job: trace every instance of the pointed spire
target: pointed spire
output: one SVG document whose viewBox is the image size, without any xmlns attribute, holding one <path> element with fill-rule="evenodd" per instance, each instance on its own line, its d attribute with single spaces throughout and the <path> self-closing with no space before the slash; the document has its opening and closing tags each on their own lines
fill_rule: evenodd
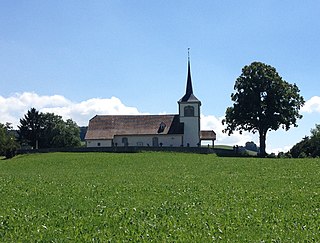
<svg viewBox="0 0 320 243">
<path fill-rule="evenodd" d="M 187 81 L 186 91 L 186 95 L 191 96 L 189 95 L 193 94 L 192 82 L 191 75 L 190 60 L 190 54 L 189 52 L 190 48 L 188 48 L 188 66 Z"/>
<path fill-rule="evenodd" d="M 189 53 L 190 48 L 188 48 L 188 65 L 187 82 L 186 91 L 185 95 L 181 98 L 180 102 L 195 101 L 200 101 L 194 96 L 193 92 L 192 83 L 191 73 L 190 62 L 190 51 Z"/>
</svg>

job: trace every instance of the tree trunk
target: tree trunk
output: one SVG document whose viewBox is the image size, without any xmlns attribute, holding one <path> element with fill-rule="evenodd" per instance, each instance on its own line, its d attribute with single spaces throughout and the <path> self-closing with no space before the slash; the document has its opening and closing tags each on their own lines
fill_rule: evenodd
<svg viewBox="0 0 320 243">
<path fill-rule="evenodd" d="M 259 131 L 260 148 L 260 151 L 259 156 L 262 157 L 266 157 L 267 153 L 266 152 L 266 132 L 264 131 Z"/>
</svg>

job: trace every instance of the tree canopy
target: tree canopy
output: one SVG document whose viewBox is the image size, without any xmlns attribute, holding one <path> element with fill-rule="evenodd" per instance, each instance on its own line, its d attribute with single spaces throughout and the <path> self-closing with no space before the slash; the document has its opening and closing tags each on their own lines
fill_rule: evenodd
<svg viewBox="0 0 320 243">
<path fill-rule="evenodd" d="M 5 156 L 6 158 L 10 158 L 14 156 L 16 151 L 16 150 L 19 146 L 14 135 L 14 131 L 12 129 L 11 124 L 8 123 L 6 124 L 5 125 L 0 123 L 0 154 L 1 156 Z"/>
<path fill-rule="evenodd" d="M 29 143 L 28 144 L 34 148 L 38 149 L 38 144 L 42 127 L 42 118 L 40 113 L 34 108 L 32 108 L 26 112 L 28 113 L 24 115 L 24 118 L 20 119 L 20 126 L 18 126 L 19 130 L 19 134 L 21 138 L 22 139 Z"/>
<path fill-rule="evenodd" d="M 224 131 L 230 135 L 235 131 L 259 132 L 260 148 L 260 154 L 263 158 L 266 154 L 266 133 L 271 130 L 276 130 L 281 127 L 287 130 L 292 126 L 297 126 L 297 120 L 303 117 L 299 113 L 300 108 L 304 103 L 304 99 L 299 93 L 300 91 L 296 84 L 291 84 L 282 79 L 274 67 L 260 62 L 254 62 L 249 65 L 244 67 L 241 74 L 237 79 L 234 86 L 235 92 L 231 94 L 231 100 L 234 102 L 233 106 L 226 109 L 226 115 L 223 123 L 227 125 Z"/>
<path fill-rule="evenodd" d="M 24 117 L 25 118 L 20 119 L 19 133 L 21 141 L 26 141 L 29 145 L 35 148 L 52 148 L 69 147 L 73 147 L 80 146 L 80 130 L 76 123 L 70 119 L 65 122 L 61 116 L 56 115 L 53 113 L 40 113 L 34 108 L 30 109 Z"/>
<path fill-rule="evenodd" d="M 259 147 L 252 141 L 248 142 L 246 142 L 245 147 L 245 149 L 256 152 L 259 152 Z"/>
<path fill-rule="evenodd" d="M 289 152 L 294 158 L 303 157 L 315 157 L 320 156 L 320 124 L 316 124 L 315 128 L 311 130 L 311 136 L 307 136 L 303 138 L 300 142 L 293 146 Z"/>
</svg>

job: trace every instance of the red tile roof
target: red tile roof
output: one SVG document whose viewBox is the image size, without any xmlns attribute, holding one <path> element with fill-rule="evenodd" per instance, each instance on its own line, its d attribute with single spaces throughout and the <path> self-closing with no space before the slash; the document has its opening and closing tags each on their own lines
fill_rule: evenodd
<svg viewBox="0 0 320 243">
<path fill-rule="evenodd" d="M 95 139 L 112 139 L 116 135 L 146 135 L 169 134 L 183 134 L 183 125 L 179 119 L 179 115 L 97 115 L 90 120 L 87 132 L 85 138 L 86 140 Z"/>
<path fill-rule="evenodd" d="M 216 140 L 216 133 L 212 130 L 204 130 L 200 131 L 200 140 Z"/>
</svg>

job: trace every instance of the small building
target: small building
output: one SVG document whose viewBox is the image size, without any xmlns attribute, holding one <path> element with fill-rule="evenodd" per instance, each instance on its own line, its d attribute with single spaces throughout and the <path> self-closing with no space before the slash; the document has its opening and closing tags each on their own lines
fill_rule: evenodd
<svg viewBox="0 0 320 243">
<path fill-rule="evenodd" d="M 211 141 L 212 145 L 213 148 L 214 146 L 214 142 L 216 139 L 216 133 L 212 130 L 202 130 L 200 133 L 200 140 L 203 141 Z"/>
<path fill-rule="evenodd" d="M 201 103 L 193 93 L 190 65 L 190 60 L 188 56 L 188 65 L 186 91 L 184 95 L 178 102 L 179 114 L 163 115 L 97 115 L 90 119 L 88 129 L 85 138 L 87 147 L 103 147 L 126 146 L 178 147 L 196 147 L 200 146 L 202 140 L 211 140 L 213 145 L 216 138 L 215 131 L 200 131 L 200 109 Z"/>
</svg>

